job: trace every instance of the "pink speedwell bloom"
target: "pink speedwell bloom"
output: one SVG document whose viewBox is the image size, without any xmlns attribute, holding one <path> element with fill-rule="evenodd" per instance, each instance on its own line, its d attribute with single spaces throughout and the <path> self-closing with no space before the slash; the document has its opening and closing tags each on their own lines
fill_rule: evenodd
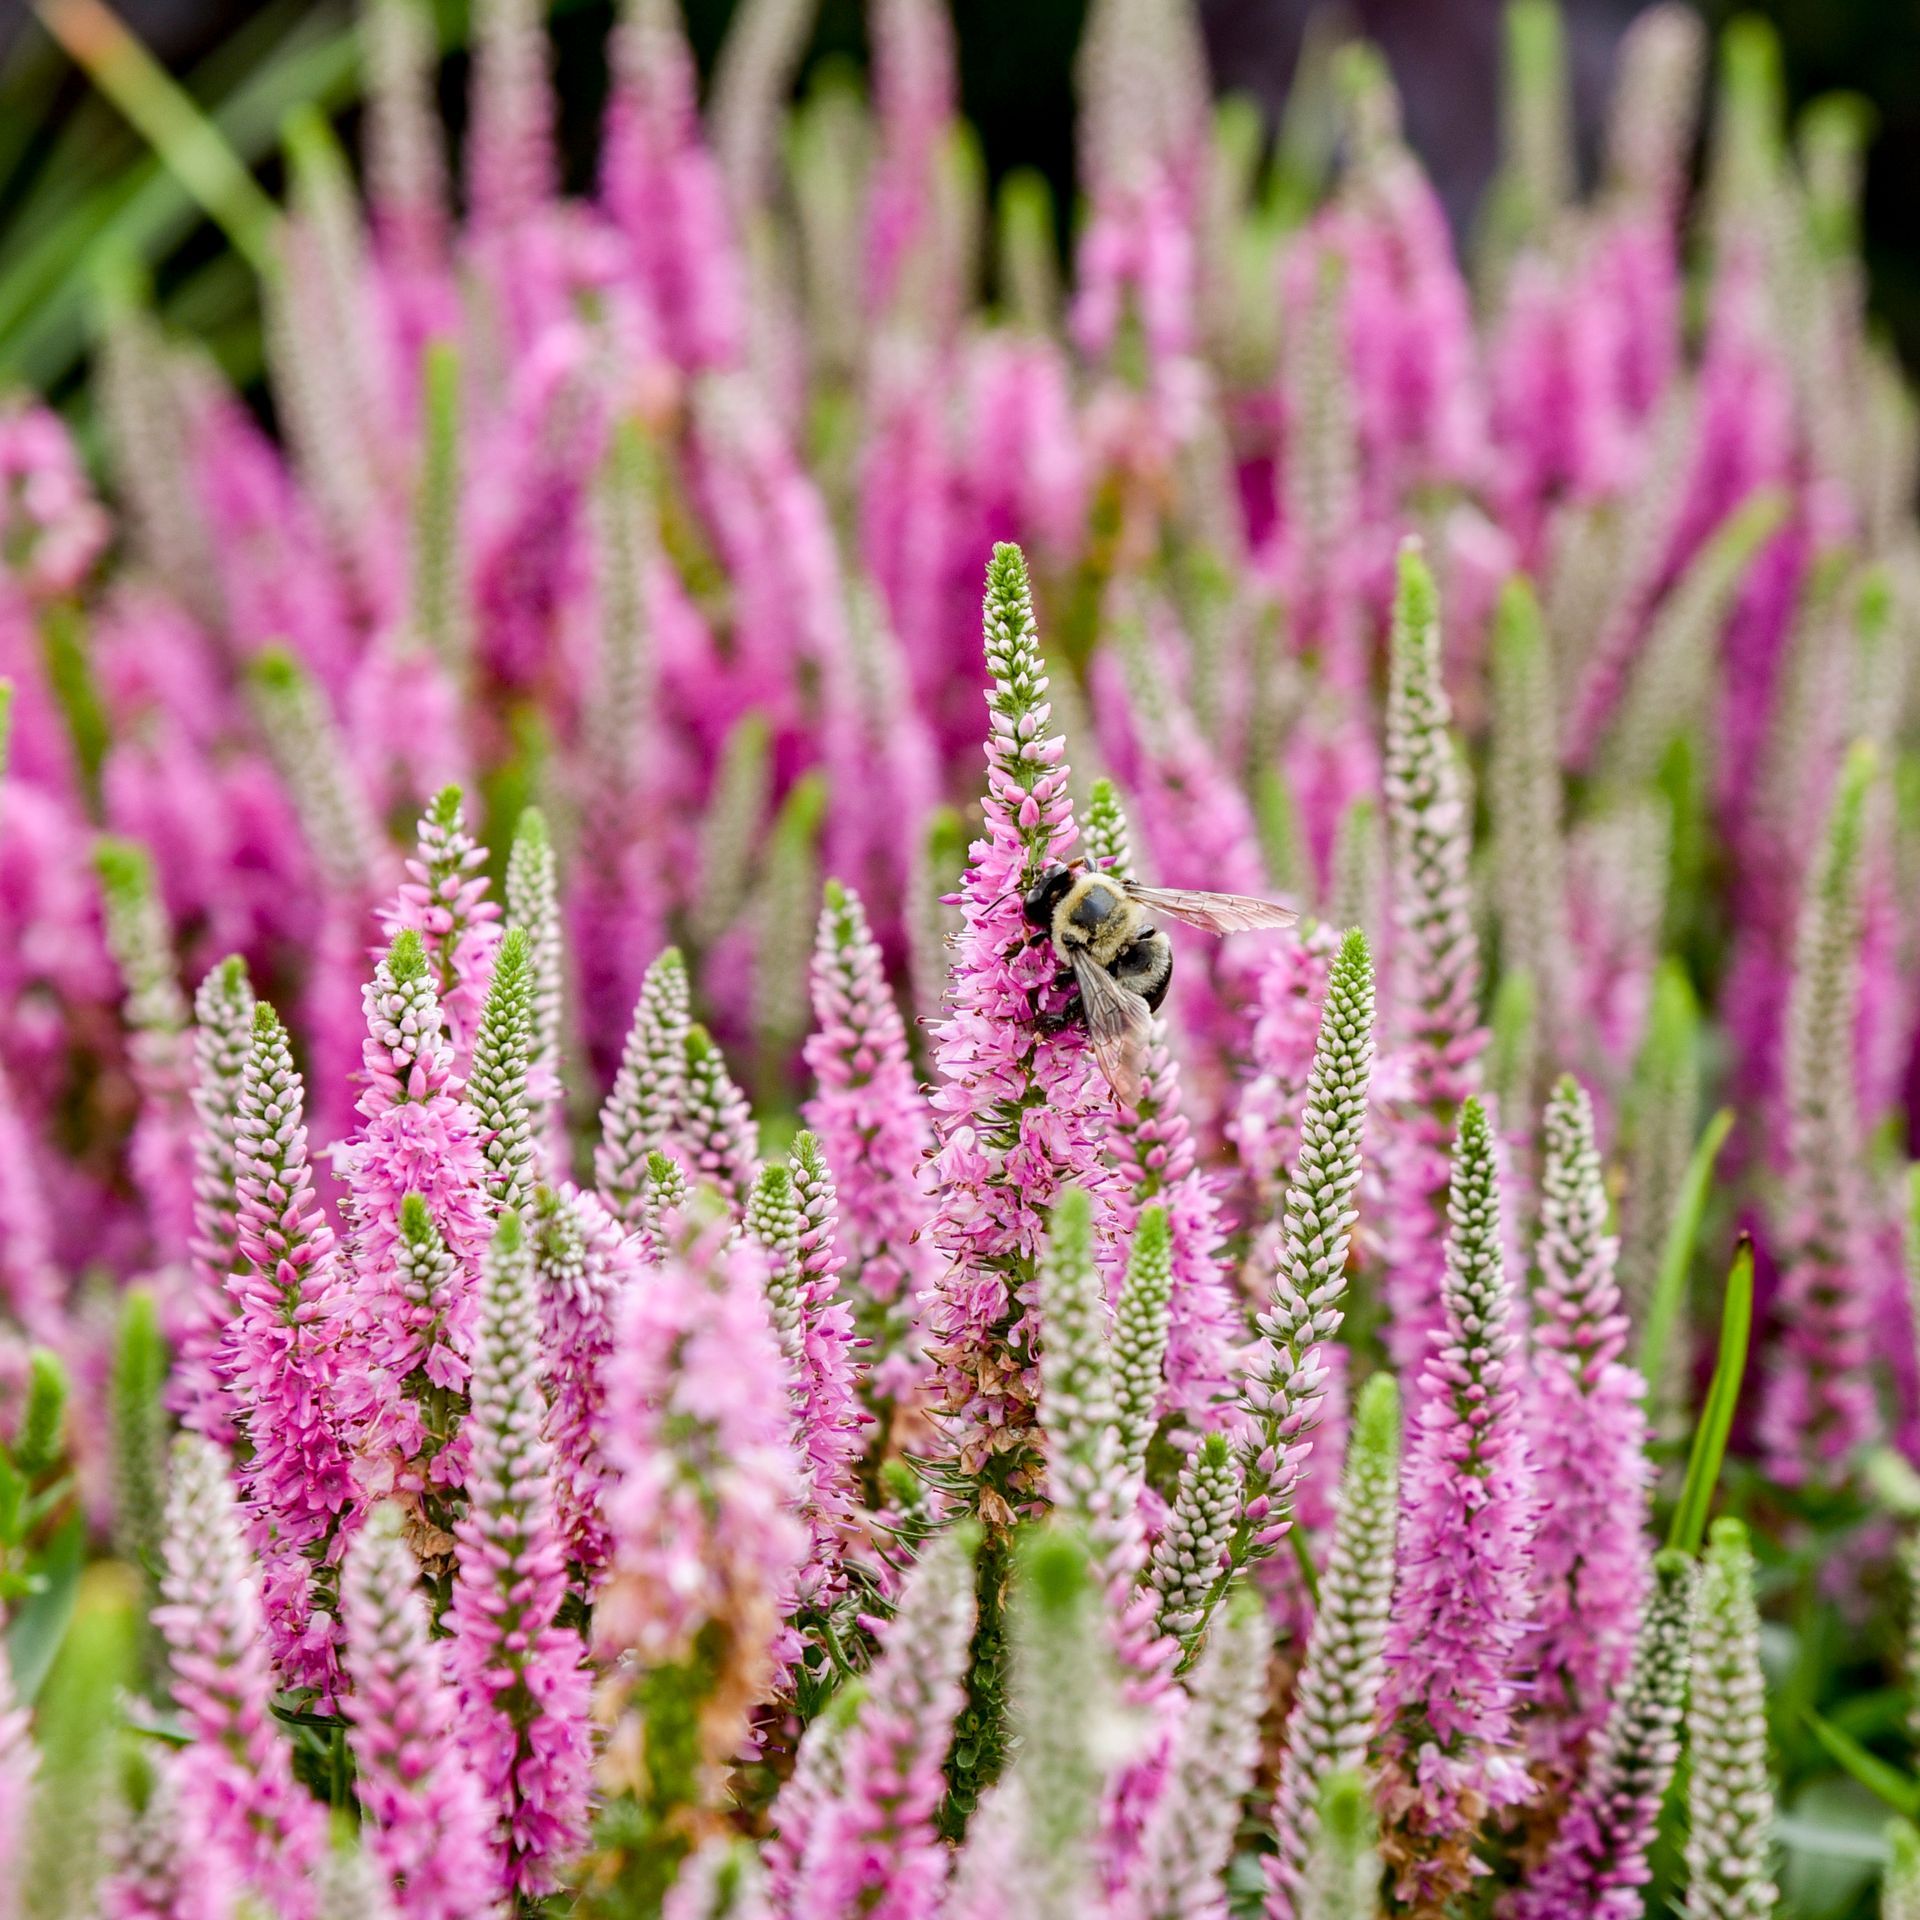
<svg viewBox="0 0 1920 1920">
<path fill-rule="evenodd" d="M 43 406 L 12 403 L 0 409 L 0 592 L 7 574 L 18 580 L 29 595 L 37 599 L 68 592 L 79 583 L 107 543 L 110 531 L 108 517 L 94 496 L 71 439 L 59 416 Z"/>
<path fill-rule="evenodd" d="M 558 1517 L 569 1555 L 593 1581 L 607 1561 L 608 1539 L 602 1500 L 611 1471 L 600 1440 L 605 1428 L 612 1350 L 621 1302 L 630 1285 L 638 1284 L 647 1260 L 639 1239 L 622 1229 L 596 1194 L 567 1186 L 538 1195 L 535 1230 L 536 1262 L 547 1359 L 550 1407 L 547 1428 L 554 1450 Z"/>
<path fill-rule="evenodd" d="M 1778 1314 L 1784 1337 L 1762 1412 L 1762 1438 L 1772 1475 L 1787 1485 L 1836 1473 L 1873 1434 L 1877 1423 L 1865 1287 L 1867 1231 L 1853 1037 L 1860 985 L 1859 932 L 1874 753 L 1862 745 L 1847 760 L 1830 813 L 1825 843 L 1809 876 L 1798 931 L 1786 1043 L 1789 1113 L 1788 1242 Z"/>
<path fill-rule="evenodd" d="M 1510 1373 L 1512 1297 L 1503 1254 L 1495 1138 L 1483 1105 L 1469 1097 L 1462 1109 L 1453 1165 L 1444 1299 L 1445 1327 L 1427 1360 L 1416 1433 L 1405 1472 L 1399 1582 L 1386 1651 L 1388 1673 L 1380 1707 L 1384 1738 L 1382 1850 L 1402 1900 L 1436 1902 L 1463 1891 L 1484 1868 L 1471 1844 L 1487 1811 L 1526 1800 L 1532 1787 L 1517 1751 L 1515 1651 L 1527 1621 L 1533 1489 L 1517 1387 Z"/>
<path fill-rule="evenodd" d="M 613 1363 L 623 1389 L 607 1420 L 603 1444 L 614 1481 L 604 1504 L 613 1546 L 609 1574 L 594 1611 L 595 1636 L 604 1654 L 630 1648 L 649 1666 L 684 1659 L 704 1626 L 719 1624 L 748 1689 L 765 1689 L 774 1672 L 771 1648 L 781 1607 L 807 1555 L 808 1535 L 800 1516 L 804 1480 L 792 1447 L 788 1370 L 767 1315 L 763 1259 L 751 1241 L 726 1239 L 724 1223 L 713 1223 L 625 1297 Z"/>
<path fill-rule="evenodd" d="M 235 1147 L 239 1095 L 253 1030 L 254 998 L 243 961 L 231 955 L 206 975 L 195 998 L 194 1170 L 191 1263 L 193 1290 L 181 1331 L 170 1399 L 187 1427 L 229 1446 L 234 1437 L 231 1401 L 223 1387 L 219 1353 L 233 1305 L 226 1281 L 237 1260 L 237 1163 Z"/>
<path fill-rule="evenodd" d="M 419 1403 L 424 1386 L 456 1392 L 466 1385 L 478 1265 L 487 1237 L 483 1162 L 474 1109 L 461 1098 L 421 935 L 410 928 L 398 936 L 364 992 L 369 1032 L 364 1048 L 365 1088 L 358 1103 L 365 1124 L 338 1157 L 349 1191 L 348 1213 L 354 1231 L 355 1317 L 368 1360 L 377 1368 L 362 1451 L 391 1458 L 392 1470 L 404 1477 L 415 1469 L 427 1439 Z M 423 1290 L 420 1248 L 429 1236 L 405 1217 L 410 1196 L 425 1214 L 447 1257 L 437 1285 Z"/>
<path fill-rule="evenodd" d="M 241 1084 L 235 1124 L 237 1239 L 242 1263 L 229 1282 L 237 1303 L 224 1366 L 252 1452 L 242 1475 L 257 1546 L 265 1562 L 265 1602 L 275 1653 L 290 1683 L 332 1695 L 338 1676 L 333 1619 L 313 1605 L 317 1569 L 337 1562 L 344 1524 L 356 1501 L 350 1456 L 337 1396 L 346 1305 L 334 1235 L 316 1200 L 308 1156 L 301 1076 L 294 1070 L 286 1031 L 269 1005 L 255 1008 L 253 1038 Z"/>
<path fill-rule="evenodd" d="M 455 1698 L 442 1670 L 442 1646 L 431 1640 L 413 1552 L 402 1538 L 400 1509 L 388 1503 L 377 1509 L 347 1554 L 341 1592 L 354 1690 L 348 1702 L 360 1802 L 368 1818 L 367 1844 L 398 1890 L 407 1920 L 468 1920 L 492 1911 L 498 1881 L 489 1838 L 490 1810 L 456 1738 Z"/>
<path fill-rule="evenodd" d="M 431 975 L 459 1063 L 470 1057 L 485 1000 L 492 957 L 501 937 L 499 904 L 488 898 L 487 855 L 467 830 L 458 787 L 442 790 L 420 821 L 418 846 L 394 902 L 382 911 L 382 928 L 390 940 L 409 927 L 422 936 Z"/>
<path fill-rule="evenodd" d="M 1047 999 L 1057 962 L 1050 949 L 1030 947 L 1020 898 L 1048 863 L 1064 859 L 1075 835 L 1063 739 L 1046 731 L 1050 715 L 1024 559 L 1016 547 L 1001 544 L 989 565 L 984 612 L 986 658 L 990 675 L 986 838 L 974 844 L 962 894 L 963 920 L 945 1020 L 936 1028 L 940 1086 L 933 1096 L 938 1142 L 931 1175 L 940 1196 L 930 1235 L 951 1264 L 937 1282 L 929 1319 L 930 1343 L 958 1470 L 979 1485 L 978 1504 L 987 1517 L 1003 1521 L 1038 1492 L 1040 1459 L 1031 1437 L 1037 1390 L 1031 1347 L 1035 1265 L 1054 1195 L 1074 1183 L 1105 1196 L 1114 1185 L 1100 1158 L 1112 1101 L 1081 1031 L 1043 1029 L 1030 996 Z"/>
<path fill-rule="evenodd" d="M 303 1891 L 305 1873 L 325 1847 L 324 1811 L 293 1778 L 290 1751 L 273 1724 L 270 1708 L 274 1682 L 267 1656 L 260 1596 L 221 1451 L 197 1435 L 183 1435 L 175 1444 L 167 1510 L 161 1604 L 153 1615 L 168 1644 L 175 1702 L 191 1741 L 181 1757 L 181 1795 L 210 1844 L 228 1853 L 258 1893 L 271 1896 L 295 1920 L 306 1920 L 313 1907 Z"/>
<path fill-rule="evenodd" d="M 1532 1756 L 1552 1770 L 1570 1769 L 1601 1724 L 1627 1672 L 1646 1585 L 1648 1557 L 1644 1528 L 1649 1479 L 1640 1375 L 1619 1359 L 1628 1329 L 1614 1275 L 1617 1242 L 1605 1232 L 1608 1205 L 1587 1095 L 1569 1075 L 1556 1087 L 1545 1114 L 1536 1284 L 1533 1290 L 1534 1354 L 1527 1410 L 1540 1508 L 1533 1567 L 1535 1610 L 1524 1664 L 1535 1672 L 1535 1710 L 1527 1725 Z"/>
<path fill-rule="evenodd" d="M 552 1449 L 543 1431 L 542 1356 L 532 1257 L 516 1215 L 503 1215 L 488 1253 L 471 1387 L 469 1509 L 459 1528 L 458 1572 L 447 1620 L 452 1632 L 451 1664 L 458 1683 L 462 1741 L 491 1799 L 499 1831 L 505 1888 L 533 1898 L 557 1886 L 559 1866 L 585 1835 L 590 1752 L 586 1715 L 590 1683 L 578 1634 L 554 1620 L 567 1586 L 564 1551 L 554 1513 Z"/>
<path fill-rule="evenodd" d="M 921 1232 L 932 1205 L 917 1183 L 918 1170 L 932 1142 L 931 1116 L 912 1069 L 904 1023 L 887 985 L 880 950 L 870 933 L 861 899 L 849 889 L 828 881 L 811 979 L 817 1029 L 806 1043 L 805 1061 L 816 1077 L 817 1090 L 803 1111 L 836 1181 L 839 1216 L 837 1243 L 858 1329 L 869 1341 L 870 1390 L 888 1408 L 904 1401 L 926 1370 L 918 1333 L 919 1297 L 932 1281 L 938 1253 Z"/>
<path fill-rule="evenodd" d="M 1384 1262 L 1390 1314 L 1386 1343 L 1400 1372 L 1418 1379 L 1442 1319 L 1441 1234 L 1448 1194 L 1448 1150 L 1461 1100 L 1478 1086 L 1477 1058 L 1484 1040 L 1476 1009 L 1481 969 L 1470 896 L 1471 817 L 1449 734 L 1449 710 L 1442 682 L 1439 615 L 1433 579 L 1411 543 L 1401 553 L 1393 625 L 1385 777 L 1391 840 L 1391 881 L 1395 929 L 1392 966 L 1394 1005 L 1388 1024 L 1389 1045 L 1402 1051 L 1411 1086 L 1404 1102 L 1389 1106 L 1382 1141 Z"/>
<path fill-rule="evenodd" d="M 933 1821 L 946 1787 L 942 1764 L 961 1705 L 974 1623 L 973 1529 L 948 1531 L 928 1547 L 910 1576 L 852 1727 L 839 1746 L 840 1787 L 811 1830 L 792 1901 L 794 1920 L 833 1920 L 854 1911 L 882 1920 L 928 1920 L 946 1880 L 950 1854 Z"/>
<path fill-rule="evenodd" d="M 1197 1433 L 1223 1423 L 1245 1332 L 1225 1258 L 1226 1235 L 1216 1180 L 1197 1163 L 1192 1126 L 1184 1110 L 1181 1076 L 1163 1019 L 1156 1017 L 1138 1101 L 1117 1114 L 1114 1147 L 1123 1185 L 1112 1206 L 1115 1239 L 1108 1283 L 1112 1293 L 1143 1209 L 1157 1201 L 1166 1209 L 1171 1267 L 1164 1360 L 1149 1420 L 1176 1413 Z M 1110 781 L 1095 781 L 1085 827 L 1089 860 L 1124 879 L 1133 877 L 1127 821 Z"/>
</svg>

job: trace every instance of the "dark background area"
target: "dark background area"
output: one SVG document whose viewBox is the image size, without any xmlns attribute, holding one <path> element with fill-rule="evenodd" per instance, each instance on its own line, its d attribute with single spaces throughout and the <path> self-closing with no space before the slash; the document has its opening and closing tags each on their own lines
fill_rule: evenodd
<svg viewBox="0 0 1920 1920">
<path fill-rule="evenodd" d="M 1920 370 L 1920 0 L 1770 0 L 1756 6 L 1704 0 L 1702 9 L 1716 28 L 1739 12 L 1756 12 L 1773 22 L 1780 36 L 1791 107 L 1835 88 L 1856 92 L 1872 104 L 1875 129 L 1866 184 L 1865 237 L 1875 313 L 1897 339 L 1909 368 Z M 1385 49 L 1405 98 L 1407 126 L 1459 227 L 1467 221 L 1496 159 L 1502 0 L 1344 0 L 1343 16 Z M 963 107 L 979 132 L 992 179 L 1025 164 L 1047 173 L 1063 206 L 1070 203 L 1073 170 L 1071 62 L 1085 12 L 1085 0 L 951 0 L 959 38 Z M 1200 0 L 1216 86 L 1251 93 L 1272 113 L 1284 98 L 1305 23 L 1325 0 Z M 589 178 L 605 83 L 604 49 L 612 0 L 557 0 L 552 19 L 569 171 L 576 186 Z M 257 11 L 244 0 L 121 0 L 118 11 L 174 72 L 190 70 Z M 1582 153 L 1590 162 L 1610 83 L 1615 41 L 1636 10 L 1634 0 L 1564 0 Z M 836 56 L 865 60 L 861 0 L 822 0 L 808 65 Z M 736 0 L 682 0 L 702 69 L 709 70 Z M 21 36 L 38 36 L 24 0 L 0 0 L 0 59 Z M 448 59 L 443 90 L 450 123 L 460 123 L 465 59 Z M 85 83 L 68 68 L 59 84 L 79 98 Z"/>
</svg>

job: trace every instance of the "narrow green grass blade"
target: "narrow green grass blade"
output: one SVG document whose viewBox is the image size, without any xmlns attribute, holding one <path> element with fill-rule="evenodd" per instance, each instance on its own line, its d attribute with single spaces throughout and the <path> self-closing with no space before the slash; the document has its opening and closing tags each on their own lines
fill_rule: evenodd
<svg viewBox="0 0 1920 1920">
<path fill-rule="evenodd" d="M 274 271 L 273 237 L 278 211 L 213 122 L 101 0 L 38 0 L 37 13 L 46 27 L 152 146 L 166 167 L 262 276 Z"/>
<path fill-rule="evenodd" d="M 87 348 L 85 319 L 95 294 L 96 262 L 117 257 L 156 262 L 193 229 L 201 215 L 176 180 L 149 157 L 130 169 L 131 191 L 123 180 L 109 183 L 44 238 L 45 255 L 35 261 L 30 301 L 12 297 L 13 275 L 0 290 L 0 311 L 9 316 L 0 329 L 0 378 L 46 390 L 64 376 Z M 352 99 L 357 83 L 357 39 L 350 29 L 335 28 L 321 36 L 305 24 L 296 28 L 275 60 L 239 87 L 213 118 L 239 156 L 251 160 L 271 151 L 288 108 L 309 100 L 328 110 Z"/>
<path fill-rule="evenodd" d="M 1650 1387 L 1659 1381 L 1685 1296 L 1686 1283 L 1715 1164 L 1734 1123 L 1733 1110 L 1724 1108 L 1713 1114 L 1696 1146 L 1679 1191 L 1663 1249 L 1661 1265 L 1642 1338 L 1638 1368 Z"/>
<path fill-rule="evenodd" d="M 1721 1469 L 1746 1366 L 1753 1315 L 1753 1251 L 1751 1239 L 1743 1233 L 1736 1250 L 1725 1292 L 1719 1350 L 1715 1368 L 1693 1440 L 1686 1475 L 1666 1544 L 1690 1553 L 1697 1552 L 1703 1539 L 1710 1507 Z"/>
<path fill-rule="evenodd" d="M 1803 1717 L 1820 1746 L 1852 1778 L 1907 1819 L 1920 1818 L 1920 1785 L 1891 1763 L 1874 1754 L 1841 1729 L 1810 1710 Z"/>
</svg>

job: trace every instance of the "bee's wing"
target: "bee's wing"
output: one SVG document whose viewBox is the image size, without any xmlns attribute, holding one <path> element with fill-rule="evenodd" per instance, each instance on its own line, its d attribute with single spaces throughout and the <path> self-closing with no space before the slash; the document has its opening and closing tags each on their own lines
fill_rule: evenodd
<svg viewBox="0 0 1920 1920">
<path fill-rule="evenodd" d="M 1072 962 L 1097 1062 L 1117 1097 L 1128 1107 L 1138 1102 L 1142 1088 L 1146 1053 L 1152 1030 L 1151 1012 L 1142 998 L 1121 986 L 1084 952 L 1075 951 Z"/>
<path fill-rule="evenodd" d="M 1153 887 L 1129 883 L 1128 892 L 1137 903 L 1192 926 L 1220 935 L 1245 931 L 1286 928 L 1298 919 L 1296 911 L 1254 896 Z"/>
</svg>

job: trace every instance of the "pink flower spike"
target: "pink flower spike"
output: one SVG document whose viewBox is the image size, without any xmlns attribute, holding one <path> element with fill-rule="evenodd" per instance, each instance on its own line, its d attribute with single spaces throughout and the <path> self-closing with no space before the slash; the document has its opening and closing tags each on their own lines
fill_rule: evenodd
<svg viewBox="0 0 1920 1920">
<path fill-rule="evenodd" d="M 1533 1549 L 1534 1614 L 1521 1662 L 1534 1673 L 1535 1709 L 1527 1721 L 1529 1754 L 1553 1784 L 1565 1787 L 1626 1677 L 1646 1589 L 1649 1552 L 1644 1534 L 1650 1482 L 1640 1375 L 1619 1359 L 1628 1332 L 1614 1275 L 1617 1242 L 1605 1232 L 1608 1209 L 1590 1101 L 1569 1075 L 1555 1088 L 1544 1115 L 1540 1211 L 1533 1296 L 1534 1349 L 1526 1411 L 1541 1514 Z"/>
<path fill-rule="evenodd" d="M 946 1018 L 934 1028 L 940 1085 L 933 1096 L 938 1140 L 929 1175 L 941 1197 L 928 1231 L 949 1267 L 935 1282 L 927 1326 L 954 1469 L 968 1484 L 967 1503 L 1003 1525 L 1039 1493 L 1041 1461 L 1032 1437 L 1038 1384 L 1031 1350 L 1036 1264 L 1055 1194 L 1076 1183 L 1104 1201 L 1116 1186 L 1101 1157 L 1114 1102 L 1079 1028 L 1044 1025 L 1039 1014 L 1059 1007 L 1055 955 L 1031 944 L 1020 898 L 1049 864 L 1065 859 L 1075 833 L 1061 742 L 1046 731 L 1050 715 L 1025 563 L 1018 548 L 1002 544 L 989 564 L 984 611 L 986 661 L 994 683 L 988 695 L 986 837 L 972 846 Z M 1029 799 L 1037 811 L 1032 829 L 1016 824 Z"/>
<path fill-rule="evenodd" d="M 264 1598 L 275 1654 L 288 1681 L 331 1698 L 337 1686 L 336 1622 L 315 1604 L 318 1574 L 335 1562 L 358 1503 L 338 1383 L 344 1375 L 348 1303 L 333 1232 L 318 1206 L 308 1157 L 301 1077 L 293 1068 L 288 1036 L 271 1006 L 255 1007 L 252 1039 L 237 1102 L 234 1142 L 239 1263 L 228 1284 L 237 1304 L 222 1363 L 237 1407 L 236 1423 L 252 1449 L 241 1476 L 254 1545 L 265 1561 Z"/>
<path fill-rule="evenodd" d="M 1398 1584 L 1386 1647 L 1387 1676 L 1381 1699 L 1383 1852 L 1401 1900 L 1435 1904 L 1462 1892 L 1486 1869 L 1473 1847 L 1485 1814 L 1525 1802 L 1533 1790 L 1517 1747 L 1519 1695 L 1515 1655 L 1527 1625 L 1534 1494 L 1518 1387 L 1511 1374 L 1513 1300 L 1504 1260 L 1495 1138 L 1482 1103 L 1470 1096 L 1462 1107 L 1453 1165 L 1444 1290 L 1445 1328 L 1430 1352 L 1405 1472 Z"/>
<path fill-rule="evenodd" d="M 602 1441 L 612 1481 L 604 1500 L 613 1556 L 594 1613 L 596 1645 L 603 1658 L 631 1649 L 648 1668 L 687 1659 L 704 1627 L 715 1625 L 725 1671 L 739 1683 L 727 1691 L 746 1706 L 769 1695 L 775 1676 L 774 1640 L 780 1615 L 808 1554 L 808 1532 L 800 1517 L 805 1481 L 793 1448 L 789 1372 L 767 1312 L 765 1261 L 751 1239 L 732 1236 L 724 1219 L 688 1227 L 657 1273 L 626 1291 L 611 1371 L 623 1388 L 610 1407 Z"/>
<path fill-rule="evenodd" d="M 561 1884 L 561 1867 L 585 1838 L 590 1757 L 587 1714 L 590 1682 L 578 1633 L 555 1622 L 567 1586 L 564 1549 L 555 1514 L 553 1450 L 544 1430 L 543 1363 L 532 1253 L 515 1214 L 503 1214 L 487 1254 L 471 1384 L 469 1511 L 458 1527 L 458 1568 L 446 1622 L 451 1632 L 450 1667 L 457 1684 L 461 1742 L 490 1800 L 501 1857 L 503 1891 L 534 1899 Z"/>
<path fill-rule="evenodd" d="M 348 1551 L 341 1585 L 348 1663 L 355 1685 L 347 1704 L 361 1805 L 369 1820 L 367 1844 L 388 1877 L 405 1920 L 478 1920 L 497 1908 L 498 1869 L 490 1844 L 491 1810 L 457 1740 L 455 1698 L 442 1667 L 443 1645 L 430 1640 L 428 1614 L 418 1587 L 419 1567 L 402 1534 L 402 1512 L 389 1502 L 376 1509 Z"/>
<path fill-rule="evenodd" d="M 913 1073 L 904 1023 L 886 983 L 882 959 L 857 893 L 827 881 L 811 978 L 816 1029 L 804 1052 L 818 1086 L 802 1112 L 834 1177 L 838 1210 L 835 1241 L 843 1269 L 841 1284 L 867 1348 L 869 1397 L 888 1425 L 913 1417 L 927 1370 L 919 1324 L 922 1301 L 938 1265 L 937 1251 L 922 1233 L 932 1206 L 917 1177 L 932 1141 L 931 1111 Z"/>
<path fill-rule="evenodd" d="M 450 786 L 442 790 L 419 822 L 418 846 L 392 904 L 381 911 L 382 930 L 390 941 L 409 928 L 420 933 L 458 1066 L 468 1061 L 478 1029 L 494 953 L 502 934 L 499 904 L 488 898 L 487 855 L 467 830 L 459 788 Z"/>
<path fill-rule="evenodd" d="M 205 976 L 195 996 L 194 1173 L 193 1293 L 182 1329 L 169 1397 L 187 1427 L 223 1445 L 233 1444 L 232 1405 L 221 1373 L 220 1352 L 233 1306 L 226 1279 L 238 1260 L 236 1137 L 239 1095 L 253 1032 L 254 998 L 243 961 L 236 955 L 225 959 Z"/>
<path fill-rule="evenodd" d="M 839 1744 L 839 1788 L 812 1829 L 790 1905 L 794 1920 L 834 1920 L 854 1910 L 880 1920 L 931 1920 L 947 1877 L 951 1852 L 937 1832 L 934 1819 L 946 1789 L 942 1766 L 960 1708 L 975 1616 L 973 1560 L 979 1531 L 962 1525 L 931 1542 L 913 1568 L 869 1679 L 855 1721 Z"/>
<path fill-rule="evenodd" d="M 444 1421 L 431 1411 L 435 1393 L 458 1392 L 466 1383 L 472 1341 L 478 1268 L 489 1236 L 484 1163 L 475 1110 L 461 1098 L 423 939 L 409 928 L 398 935 L 365 991 L 363 1126 L 335 1157 L 348 1187 L 347 1215 L 352 1231 L 354 1325 L 371 1372 L 355 1385 L 361 1428 L 356 1440 L 374 1484 L 417 1490 L 447 1438 Z"/>
<path fill-rule="evenodd" d="M 180 1759 L 180 1801 L 212 1845 L 227 1852 L 254 1892 L 270 1898 L 295 1920 L 310 1920 L 313 1909 L 304 1878 L 325 1847 L 325 1813 L 294 1780 L 290 1749 L 280 1737 L 270 1713 L 274 1682 L 267 1654 L 260 1594 L 222 1451 L 198 1435 L 182 1435 L 174 1445 L 160 1585 L 164 1603 L 153 1614 L 169 1648 L 175 1702 L 191 1741 Z"/>
<path fill-rule="evenodd" d="M 1386 1343 L 1400 1373 L 1418 1383 L 1409 1398 L 1417 1402 L 1430 1345 L 1444 1318 L 1441 1242 L 1449 1192 L 1448 1153 L 1461 1101 L 1479 1086 L 1477 1061 L 1485 1038 L 1477 1013 L 1481 965 L 1470 907 L 1471 816 L 1449 733 L 1450 712 L 1441 676 L 1439 611 L 1433 579 L 1415 543 L 1401 548 L 1393 622 L 1385 775 L 1391 854 L 1394 1004 L 1386 1025 L 1389 1044 L 1403 1054 L 1408 1094 L 1389 1108 L 1382 1141 L 1384 1281 L 1390 1312 Z"/>
</svg>

